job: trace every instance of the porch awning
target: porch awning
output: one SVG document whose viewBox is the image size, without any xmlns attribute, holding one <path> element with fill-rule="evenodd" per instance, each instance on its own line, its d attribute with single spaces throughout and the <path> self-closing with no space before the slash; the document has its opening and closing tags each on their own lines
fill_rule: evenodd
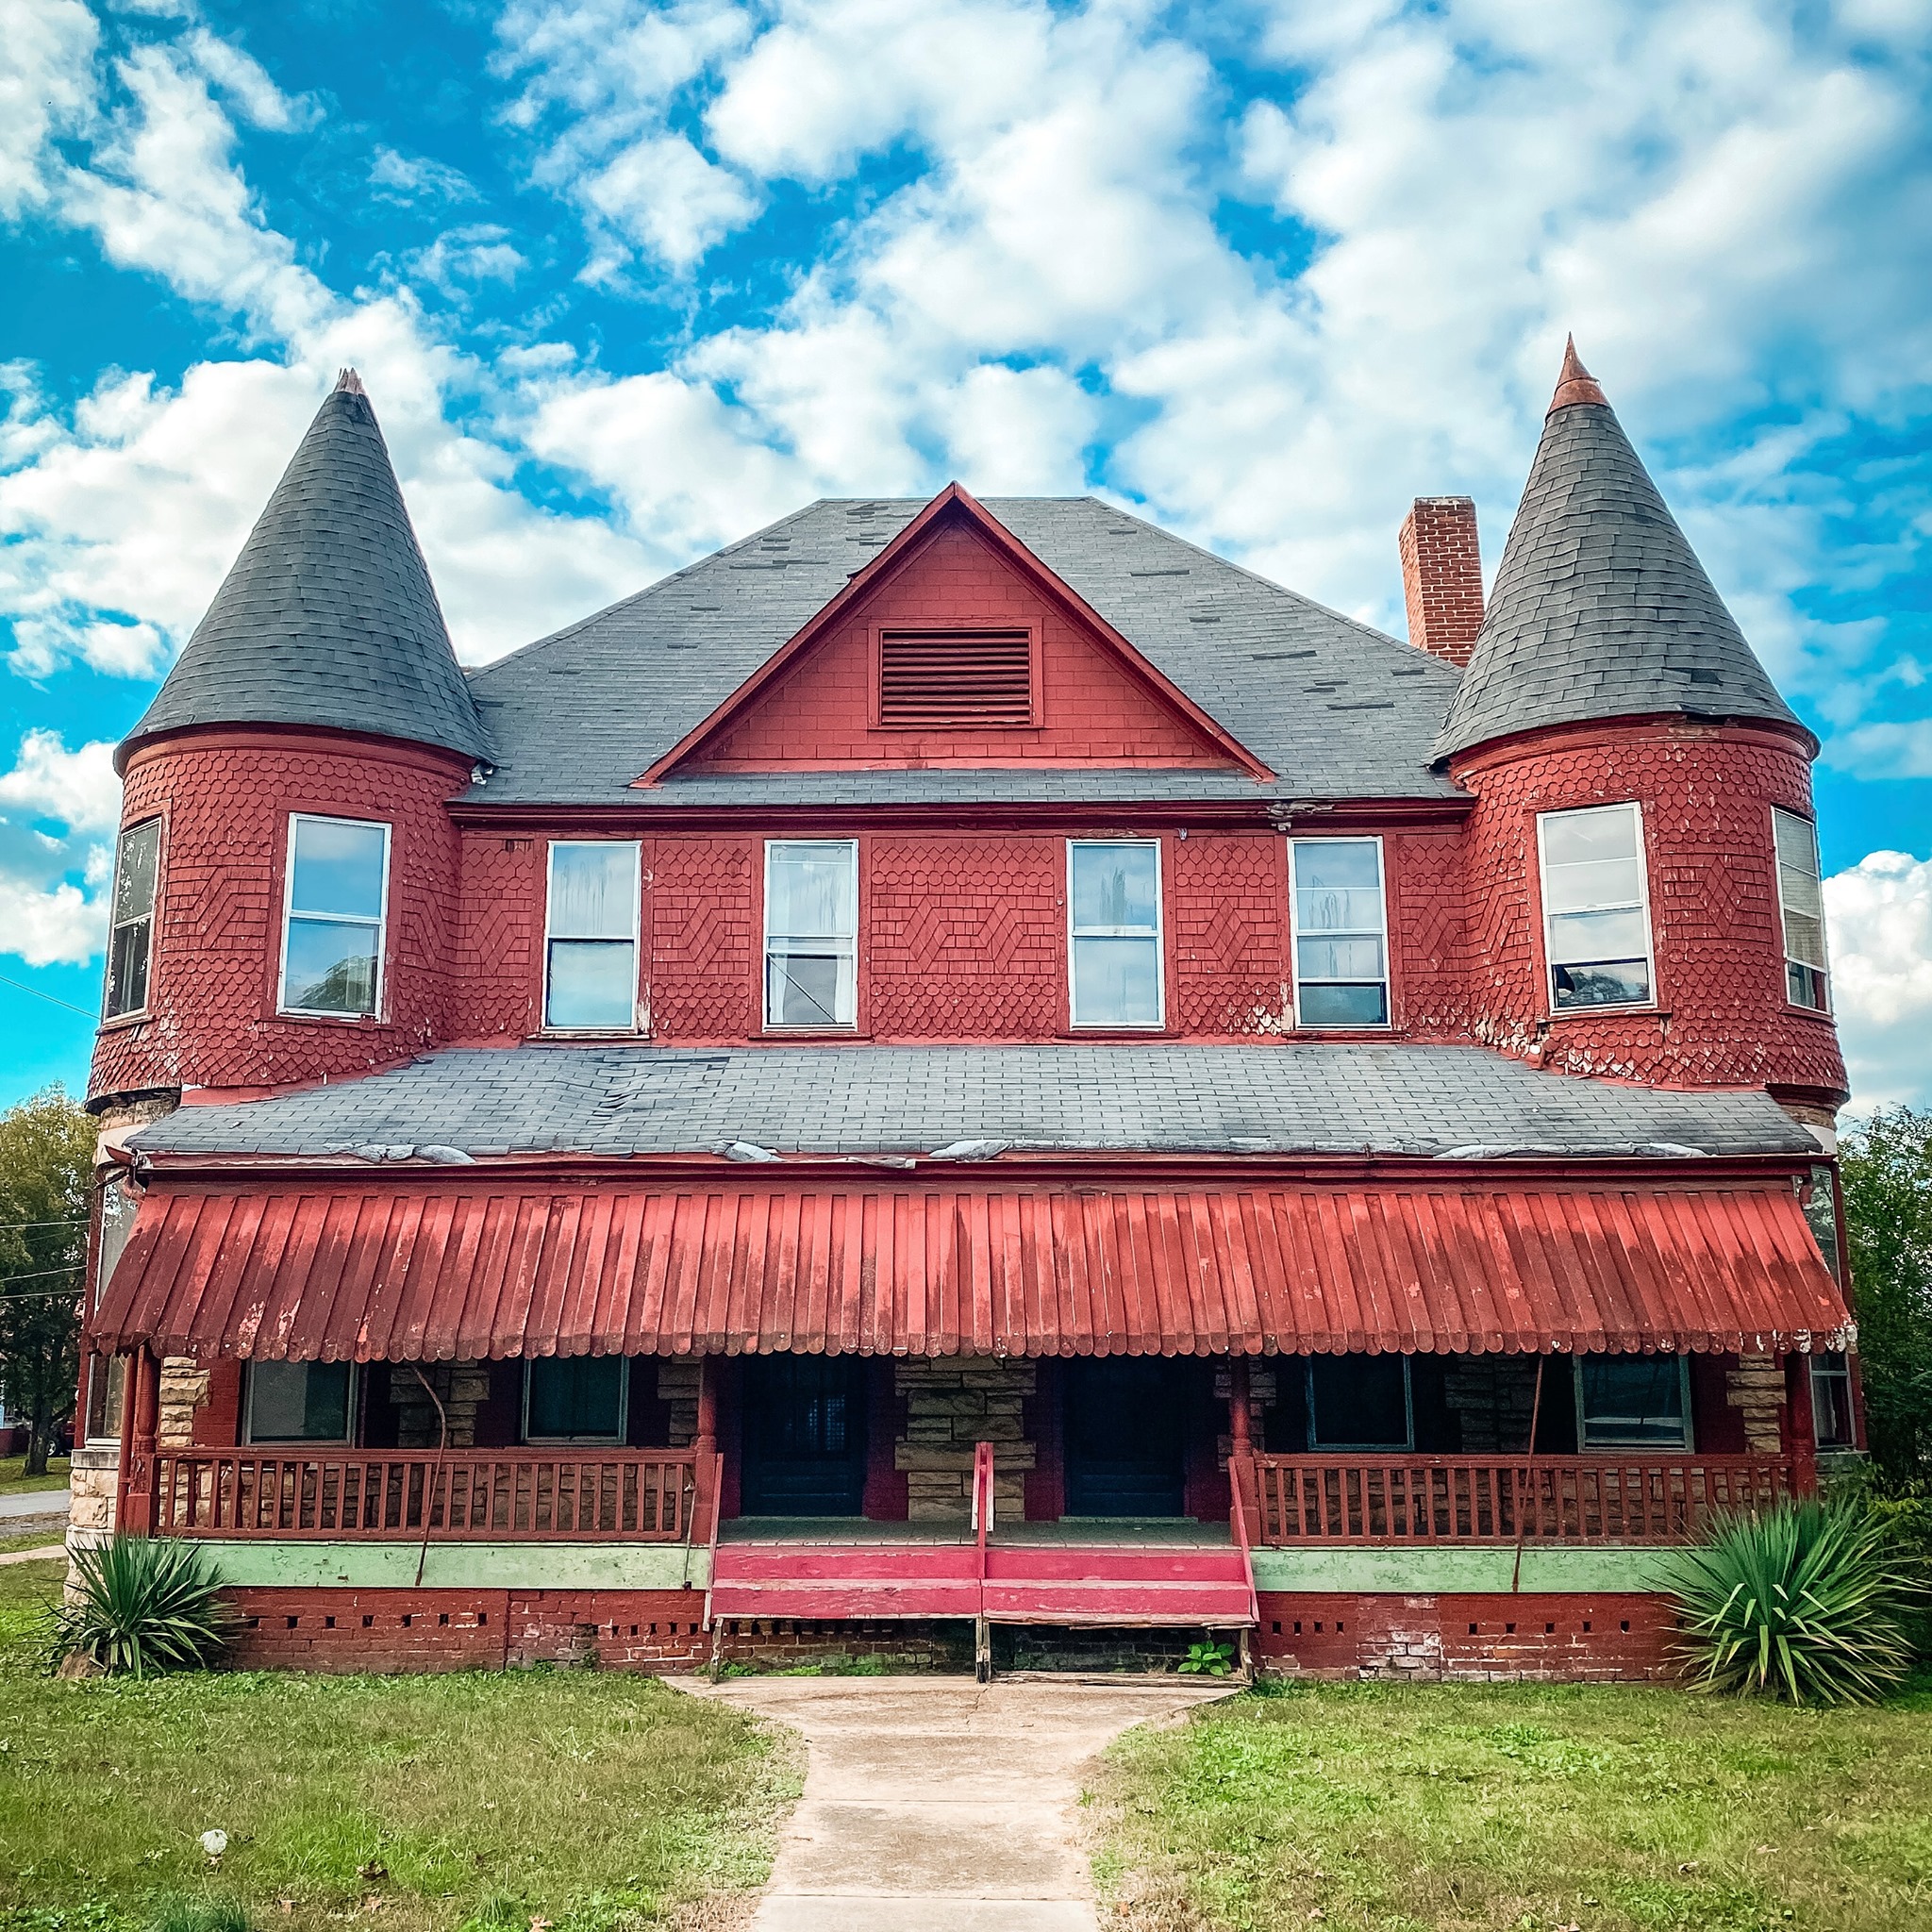
<svg viewBox="0 0 1932 1932">
<path fill-rule="evenodd" d="M 158 1177 L 90 1328 L 96 1346 L 214 1357 L 412 1360 L 553 1355 L 816 1352 L 929 1356 L 1777 1349 L 1841 1346 L 1849 1315 L 1787 1180 L 1244 1183 L 1160 1186 L 863 1179 L 695 1183 L 452 1179 L 447 1170 L 415 1178 L 199 1183 Z"/>
</svg>

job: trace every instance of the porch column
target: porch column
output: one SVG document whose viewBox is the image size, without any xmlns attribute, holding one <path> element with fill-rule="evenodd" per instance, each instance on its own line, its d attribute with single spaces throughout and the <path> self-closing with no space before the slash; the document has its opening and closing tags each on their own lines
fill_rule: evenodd
<svg viewBox="0 0 1932 1932">
<path fill-rule="evenodd" d="M 1228 1468 L 1231 1502 L 1238 1500 L 1252 1533 L 1253 1508 L 1257 1494 L 1250 1479 L 1253 1468 L 1252 1416 L 1250 1365 L 1245 1356 L 1233 1356 L 1229 1364 L 1229 1391 L 1230 1451 Z"/>
<path fill-rule="evenodd" d="M 1791 1462 L 1794 1490 L 1801 1495 L 1814 1495 L 1819 1488 L 1815 1421 L 1813 1409 L 1809 1355 L 1793 1351 L 1785 1356 L 1786 1400 L 1783 1412 L 1787 1441 L 1786 1451 Z"/>
<path fill-rule="evenodd" d="M 159 1361 L 145 1345 L 135 1354 L 130 1364 L 130 1381 L 124 1422 L 127 1450 L 125 1460 L 125 1476 L 116 1515 L 116 1526 L 119 1533 L 145 1536 L 154 1532 L 158 1481 L 158 1436 L 160 1377 Z"/>
<path fill-rule="evenodd" d="M 711 1357 L 702 1356 L 697 1362 L 696 1424 L 693 1440 L 697 1520 L 693 1526 L 708 1536 L 715 1527 L 722 1502 L 722 1486 L 718 1457 L 718 1379 Z"/>
</svg>

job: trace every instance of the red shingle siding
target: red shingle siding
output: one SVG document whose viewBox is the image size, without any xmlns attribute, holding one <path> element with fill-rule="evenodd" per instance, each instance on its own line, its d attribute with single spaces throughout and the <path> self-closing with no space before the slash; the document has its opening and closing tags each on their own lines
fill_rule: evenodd
<svg viewBox="0 0 1932 1932">
<path fill-rule="evenodd" d="M 140 749 L 127 770 L 122 824 L 164 814 L 162 874 L 148 1020 L 113 1025 L 98 1035 L 90 1091 L 99 1093 L 154 1087 L 272 1085 L 356 1073 L 399 1060 L 443 1036 L 457 894 L 457 836 L 443 804 L 468 783 L 468 762 L 426 750 L 250 727 L 188 734 Z M 352 1022 L 278 1018 L 275 1010 L 289 814 L 297 811 L 386 819 L 392 826 L 385 1020 Z"/>
<path fill-rule="evenodd" d="M 654 1035 L 666 1041 L 742 1040 L 760 1028 L 762 841 L 723 835 L 714 838 L 661 838 L 651 842 L 644 861 L 652 879 L 643 903 L 650 934 L 649 1000 Z"/>
<path fill-rule="evenodd" d="M 1169 998 L 1170 1024 L 1177 1031 L 1196 1037 L 1233 1037 L 1279 1033 L 1292 1019 L 1287 992 L 1287 872 L 1284 841 L 1277 835 L 1196 835 L 1165 841 L 1174 974 Z"/>
<path fill-rule="evenodd" d="M 1226 767 L 1227 757 L 1110 658 L 1089 632 L 1029 585 L 975 533 L 958 525 L 936 531 L 864 608 L 822 642 L 692 764 L 691 769 L 819 769 L 858 766 L 1084 764 Z M 873 725 L 875 626 L 1032 625 L 1039 637 L 1039 727 L 972 731 L 880 729 Z"/>
<path fill-rule="evenodd" d="M 1457 761 L 1455 775 L 1479 798 L 1468 828 L 1467 874 L 1471 911 L 1471 1029 L 1477 1039 L 1557 1071 L 1674 1085 L 1782 1085 L 1841 1093 L 1846 1083 L 1835 1028 L 1786 1004 L 1770 813 L 1774 805 L 1810 815 L 1808 763 L 1789 738 L 1773 731 L 1679 720 L 1547 732 Z M 1549 1018 L 1536 868 L 1536 817 L 1539 812 L 1629 799 L 1642 806 L 1649 873 L 1659 1013 Z"/>
<path fill-rule="evenodd" d="M 540 837 L 472 832 L 461 840 L 462 898 L 458 926 L 457 967 L 452 992 L 452 1034 L 458 1039 L 524 1038 L 540 1024 L 540 976 L 545 907 L 547 841 Z"/>
</svg>

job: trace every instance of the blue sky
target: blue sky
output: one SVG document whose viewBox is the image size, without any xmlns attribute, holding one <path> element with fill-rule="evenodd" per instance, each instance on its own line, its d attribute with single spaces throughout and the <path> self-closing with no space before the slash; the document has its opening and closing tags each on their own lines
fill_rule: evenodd
<svg viewBox="0 0 1932 1932">
<path fill-rule="evenodd" d="M 1200 7 L 983 0 L 808 0 L 779 5 L 527 0 L 0 0 L 0 1105 L 51 1078 L 84 1082 L 116 794 L 108 758 L 210 596 L 339 365 L 355 363 L 375 400 L 462 657 L 482 662 L 822 493 L 1096 491 L 1400 635 L 1395 528 L 1414 494 L 1473 493 L 1493 569 L 1571 328 L 1733 608 L 1825 749 L 1817 773 L 1840 1008 L 1860 1102 L 1932 1096 L 1932 8 L 1918 0 L 1814 5 L 1229 0 Z"/>
</svg>

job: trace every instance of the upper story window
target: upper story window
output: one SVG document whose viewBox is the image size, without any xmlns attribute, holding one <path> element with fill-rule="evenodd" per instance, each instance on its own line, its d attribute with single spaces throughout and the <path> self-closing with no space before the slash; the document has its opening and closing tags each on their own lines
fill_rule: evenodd
<svg viewBox="0 0 1932 1932">
<path fill-rule="evenodd" d="M 881 726 L 902 728 L 1023 728 L 1036 724 L 1032 635 L 1026 628 L 954 630 L 884 630 L 879 633 L 877 722 Z"/>
<path fill-rule="evenodd" d="M 640 845 L 625 841 L 552 841 L 549 851 L 543 1017 L 547 1028 L 627 1032 L 637 1026 L 638 947 L 641 868 Z"/>
<path fill-rule="evenodd" d="M 387 824 L 296 814 L 291 817 L 279 1008 L 285 1011 L 351 1016 L 373 1015 L 380 1010 L 391 828 Z"/>
<path fill-rule="evenodd" d="M 1071 1020 L 1074 1027 L 1159 1028 L 1164 1023 L 1160 867 L 1158 841 L 1069 841 Z"/>
<path fill-rule="evenodd" d="M 523 1436 L 525 1441 L 621 1442 L 625 1435 L 629 1363 L 620 1356 L 532 1358 L 525 1366 Z"/>
<path fill-rule="evenodd" d="M 1538 818 L 1546 944 L 1553 1007 L 1560 1009 L 1646 1004 L 1653 998 L 1654 976 L 1641 818 L 1635 802 L 1541 814 Z"/>
<path fill-rule="evenodd" d="M 1773 814 L 1788 1000 L 1821 1012 L 1829 1010 L 1829 984 L 1818 851 L 1814 824 L 1795 814 L 1774 808 Z"/>
<path fill-rule="evenodd" d="M 1294 915 L 1297 1017 L 1303 1026 L 1380 1026 L 1389 1024 L 1390 1008 L 1385 896 L 1379 839 L 1292 840 L 1291 859 Z"/>
<path fill-rule="evenodd" d="M 146 1009 L 158 881 L 160 820 L 152 819 L 122 831 L 117 844 L 104 1012 L 108 1019 Z"/>
<path fill-rule="evenodd" d="M 856 841 L 769 841 L 766 847 L 765 916 L 765 1024 L 770 1028 L 848 1028 L 856 1024 L 856 976 L 858 901 L 858 848 Z"/>
<path fill-rule="evenodd" d="M 1676 1355 L 1649 1356 L 1591 1356 L 1578 1358 L 1575 1365 L 1580 1444 L 1583 1449 L 1637 1446 L 1690 1448 L 1688 1357 Z"/>
<path fill-rule="evenodd" d="M 354 1412 L 354 1367 L 348 1362 L 262 1361 L 249 1364 L 244 1438 L 251 1442 L 345 1442 L 351 1440 Z"/>
</svg>

